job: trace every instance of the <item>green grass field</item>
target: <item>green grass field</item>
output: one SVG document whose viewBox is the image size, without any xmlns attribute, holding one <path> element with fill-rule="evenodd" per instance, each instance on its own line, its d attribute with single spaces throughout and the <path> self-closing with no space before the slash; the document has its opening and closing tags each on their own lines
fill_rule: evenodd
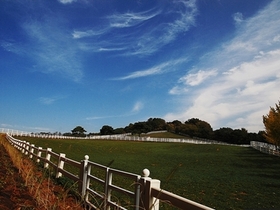
<svg viewBox="0 0 280 210">
<path fill-rule="evenodd" d="M 98 140 L 73 140 L 25 138 L 21 138 L 44 148 L 51 147 L 56 153 L 65 153 L 68 157 L 78 161 L 82 160 L 86 154 L 90 156 L 90 161 L 96 162 L 114 168 L 134 173 L 141 174 L 144 168 L 148 168 L 151 173 L 150 177 L 161 180 L 161 188 L 195 201 L 216 209 L 224 210 L 229 209 L 280 209 L 280 158 L 264 154 L 251 148 L 247 148 L 235 146 L 209 145 L 198 145 L 179 143 L 164 143 L 142 142 L 120 141 Z"/>
</svg>

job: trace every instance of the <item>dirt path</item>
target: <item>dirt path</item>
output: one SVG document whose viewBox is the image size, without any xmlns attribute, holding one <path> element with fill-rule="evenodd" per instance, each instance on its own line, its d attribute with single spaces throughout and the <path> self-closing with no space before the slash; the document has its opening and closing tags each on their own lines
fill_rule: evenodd
<svg viewBox="0 0 280 210">
<path fill-rule="evenodd" d="M 17 168 L 14 167 L 9 155 L 2 144 L 0 144 L 0 209 L 3 210 L 29 210 L 36 209 L 36 204 L 35 200 L 29 193 L 27 187 L 24 186 L 24 182 L 19 173 Z"/>
</svg>

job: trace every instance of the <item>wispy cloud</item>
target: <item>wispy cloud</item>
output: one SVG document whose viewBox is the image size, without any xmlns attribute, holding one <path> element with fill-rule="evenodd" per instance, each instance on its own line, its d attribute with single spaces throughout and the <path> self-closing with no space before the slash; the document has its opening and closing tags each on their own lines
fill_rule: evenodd
<svg viewBox="0 0 280 210">
<path fill-rule="evenodd" d="M 86 120 L 97 120 L 106 119 L 115 118 L 119 118 L 124 117 L 131 116 L 131 114 L 125 114 L 123 115 L 112 115 L 100 116 L 96 116 L 86 117 Z"/>
<path fill-rule="evenodd" d="M 153 10 L 147 10 L 149 11 L 145 11 L 137 13 L 129 12 L 121 14 L 114 14 L 107 17 L 110 23 L 110 26 L 114 28 L 124 28 L 131 27 L 141 24 L 145 21 L 147 21 L 158 15 L 160 12 L 161 11 L 157 11 L 153 12 Z"/>
<path fill-rule="evenodd" d="M 187 1 L 181 0 L 182 1 L 167 2 L 168 4 L 165 9 L 160 8 L 156 8 L 145 11 L 137 12 L 133 12 L 117 13 L 106 17 L 107 22 L 104 24 L 102 30 L 101 28 L 86 30 L 76 30 L 72 33 L 73 39 L 79 39 L 87 37 L 92 39 L 80 40 L 81 44 L 81 49 L 87 50 L 91 50 L 95 52 L 100 52 L 100 49 L 118 50 L 122 49 L 123 52 L 117 55 L 134 56 L 132 55 L 145 56 L 150 55 L 156 52 L 164 46 L 174 40 L 180 34 L 189 30 L 190 27 L 195 25 L 195 18 L 197 14 L 196 1 L 194 0 Z M 128 31 L 128 28 L 134 29 Z"/>
<path fill-rule="evenodd" d="M 280 4 L 277 0 L 273 2 L 253 17 L 242 22 L 236 33 L 236 37 L 223 44 L 221 48 L 207 54 L 212 56 L 203 57 L 198 65 L 200 70 L 195 73 L 189 73 L 178 80 L 178 84 L 169 91 L 172 94 L 186 94 L 181 99 L 180 108 L 183 110 L 176 112 L 167 114 L 165 119 L 170 120 L 178 119 L 185 120 L 194 117 L 198 117 L 209 122 L 214 128 L 225 127 L 239 128 L 244 127 L 252 131 L 256 131 L 261 130 L 263 126 L 261 117 L 268 112 L 269 106 L 273 105 L 279 98 L 280 76 L 280 40 L 277 39 L 280 33 Z M 202 83 L 205 78 L 208 81 Z"/>
<path fill-rule="evenodd" d="M 194 73 L 187 74 L 187 75 L 181 78 L 180 77 L 179 83 L 181 82 L 187 85 L 194 86 L 201 84 L 203 82 L 210 77 L 216 76 L 217 74 L 217 70 L 215 69 L 213 70 L 199 70 L 198 72 Z"/>
<path fill-rule="evenodd" d="M 166 62 L 159 64 L 158 65 L 151 68 L 137 71 L 133 72 L 126 76 L 118 78 L 115 78 L 115 80 L 122 80 L 133 79 L 143 77 L 151 76 L 161 74 L 172 71 L 174 71 L 175 67 L 180 64 L 186 62 L 187 62 L 187 58 L 183 58 L 185 59 L 179 59 Z"/>
<path fill-rule="evenodd" d="M 21 25 L 28 41 L 23 44 L 19 42 L 4 41 L 0 44 L 6 50 L 28 58 L 34 63 L 33 67 L 30 66 L 30 69 L 44 73 L 58 75 L 78 82 L 83 78 L 82 66 L 79 54 L 79 48 L 68 34 L 66 29 L 63 28 L 62 20 L 54 18 L 54 19 L 46 17 L 46 19 L 41 21 L 30 19 L 26 21 Z"/>
<path fill-rule="evenodd" d="M 180 95 L 188 93 L 189 89 L 186 87 L 184 87 L 177 85 L 173 87 L 169 90 L 169 91 L 168 93 L 172 95 Z"/>
<path fill-rule="evenodd" d="M 134 105 L 132 111 L 133 113 L 138 112 L 142 109 L 143 109 L 144 105 L 143 102 L 139 101 L 137 101 Z"/>
<path fill-rule="evenodd" d="M 72 37 L 75 39 L 79 39 L 87 37 L 98 36 L 102 35 L 108 32 L 109 29 L 107 28 L 102 28 L 104 29 L 96 30 L 88 30 L 84 31 L 74 30 L 73 34 L 72 32 Z"/>
<path fill-rule="evenodd" d="M 23 132 L 23 133 L 28 132 L 49 132 L 50 130 L 49 128 L 43 127 L 32 127 L 17 125 L 1 124 L 0 125 L 0 126 L 4 128 L 5 129 L 9 129 L 11 131 L 20 133 Z"/>
<path fill-rule="evenodd" d="M 237 25 L 241 24 L 243 21 L 243 14 L 239 12 L 238 12 L 234 14 L 233 17 L 234 20 Z"/>
<path fill-rule="evenodd" d="M 39 100 L 42 104 L 44 104 L 49 105 L 54 103 L 55 99 L 53 98 L 40 97 Z"/>
<path fill-rule="evenodd" d="M 163 73 L 164 70 L 167 65 L 168 64 L 161 64 L 161 65 L 153 67 L 149 69 L 137 71 L 130 74 L 126 76 L 119 78 L 117 79 L 120 80 L 134 79 L 136 78 L 149 76 Z"/>
<path fill-rule="evenodd" d="M 59 0 L 57 1 L 63 4 L 70 4 L 77 1 L 78 0 Z"/>
<path fill-rule="evenodd" d="M 128 117 L 134 115 L 135 115 L 139 112 L 144 108 L 144 103 L 142 101 L 139 101 L 135 102 L 131 110 L 131 111 L 128 112 L 120 115 L 112 115 L 100 116 L 96 116 L 86 117 L 86 120 L 96 120 L 112 118 Z"/>
<path fill-rule="evenodd" d="M 1 123 L 0 126 L 4 128 L 12 128 L 13 126 L 13 125 Z"/>
<path fill-rule="evenodd" d="M 23 27 L 32 43 L 31 48 L 27 50 L 29 50 L 29 55 L 33 57 L 37 64 L 36 65 L 37 69 L 46 73 L 51 73 L 60 74 L 60 76 L 68 77 L 75 81 L 80 81 L 83 76 L 82 65 L 78 53 L 78 49 L 71 38 L 66 32 L 66 30 L 64 30 L 56 24 L 59 20 L 57 22 L 53 21 L 49 21 L 41 22 L 34 21 L 26 22 Z M 49 31 L 53 31 L 50 35 Z"/>
<path fill-rule="evenodd" d="M 57 101 L 62 99 L 66 97 L 59 96 L 55 96 L 53 97 L 41 97 L 38 99 L 40 103 L 44 104 L 45 105 L 50 105 L 56 102 Z"/>
<path fill-rule="evenodd" d="M 7 51 L 12 52 L 17 54 L 21 54 L 22 52 L 22 51 L 18 45 L 15 41 L 2 41 L 1 43 L 1 47 Z"/>
</svg>

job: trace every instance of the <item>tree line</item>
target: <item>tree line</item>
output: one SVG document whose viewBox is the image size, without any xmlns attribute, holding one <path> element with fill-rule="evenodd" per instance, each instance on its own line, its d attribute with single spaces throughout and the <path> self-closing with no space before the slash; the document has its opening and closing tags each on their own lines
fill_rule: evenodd
<svg viewBox="0 0 280 210">
<path fill-rule="evenodd" d="M 201 120 L 197 118 L 192 118 L 184 122 L 177 120 L 171 122 L 167 122 L 163 119 L 159 118 L 150 118 L 146 121 L 131 123 L 127 126 L 123 128 L 117 128 L 115 129 L 109 125 L 105 125 L 101 128 L 99 133 L 93 133 L 85 134 L 87 131 L 81 126 L 77 126 L 70 132 L 62 134 L 57 132 L 52 134 L 58 135 L 81 137 L 89 136 L 94 135 L 109 135 L 129 133 L 133 135 L 139 135 L 153 131 L 160 131 L 165 130 L 169 132 L 185 136 L 191 138 L 200 138 L 219 141 L 228 143 L 233 144 L 250 144 L 250 141 L 268 142 L 275 145 L 279 150 L 280 146 L 280 102 L 279 100 L 275 107 L 270 107 L 269 113 L 263 116 L 263 123 L 266 130 L 260 131 L 257 133 L 252 133 L 248 132 L 245 128 L 238 129 L 234 129 L 226 127 L 223 127 L 216 130 L 213 130 L 211 126 L 208 122 Z M 43 134 L 51 134 L 51 133 L 40 132 Z"/>
<path fill-rule="evenodd" d="M 171 122 L 167 122 L 163 119 L 159 118 L 150 118 L 146 121 L 131 123 L 127 126 L 123 128 L 117 128 L 115 129 L 111 126 L 105 125 L 101 128 L 99 133 L 94 133 L 84 134 L 87 132 L 82 126 L 78 126 L 71 130 L 71 133 L 66 133 L 62 135 L 71 136 L 82 137 L 94 135 L 109 135 L 129 133 L 140 136 L 141 134 L 146 133 L 153 131 L 160 131 L 165 130 L 169 132 L 185 136 L 188 138 L 199 138 L 219 141 L 232 144 L 250 144 L 250 141 L 261 141 L 265 142 L 264 131 L 260 131 L 257 133 L 252 133 L 248 132 L 245 128 L 238 129 L 234 129 L 226 127 L 215 130 L 213 130 L 211 126 L 208 122 L 201 120 L 197 118 L 192 118 L 184 122 L 177 120 Z"/>
</svg>

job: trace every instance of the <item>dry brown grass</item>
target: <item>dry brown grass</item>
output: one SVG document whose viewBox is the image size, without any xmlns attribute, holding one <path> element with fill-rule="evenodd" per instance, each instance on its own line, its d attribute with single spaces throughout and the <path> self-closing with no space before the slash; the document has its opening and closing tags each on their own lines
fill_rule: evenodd
<svg viewBox="0 0 280 210">
<path fill-rule="evenodd" d="M 14 165 L 19 171 L 25 183 L 24 184 L 28 189 L 31 195 L 33 196 L 37 203 L 38 209 L 47 210 L 58 210 L 75 209 L 80 210 L 78 209 L 83 209 L 80 201 L 69 194 L 67 190 L 63 189 L 63 187 L 57 185 L 51 180 L 50 176 L 46 176 L 43 172 L 39 170 L 32 160 L 28 159 L 28 157 L 24 155 L 19 151 L 8 143 L 8 142 L 5 138 L 5 134 L 1 134 L 0 139 L 0 143 L 4 146 L 10 157 Z"/>
</svg>

